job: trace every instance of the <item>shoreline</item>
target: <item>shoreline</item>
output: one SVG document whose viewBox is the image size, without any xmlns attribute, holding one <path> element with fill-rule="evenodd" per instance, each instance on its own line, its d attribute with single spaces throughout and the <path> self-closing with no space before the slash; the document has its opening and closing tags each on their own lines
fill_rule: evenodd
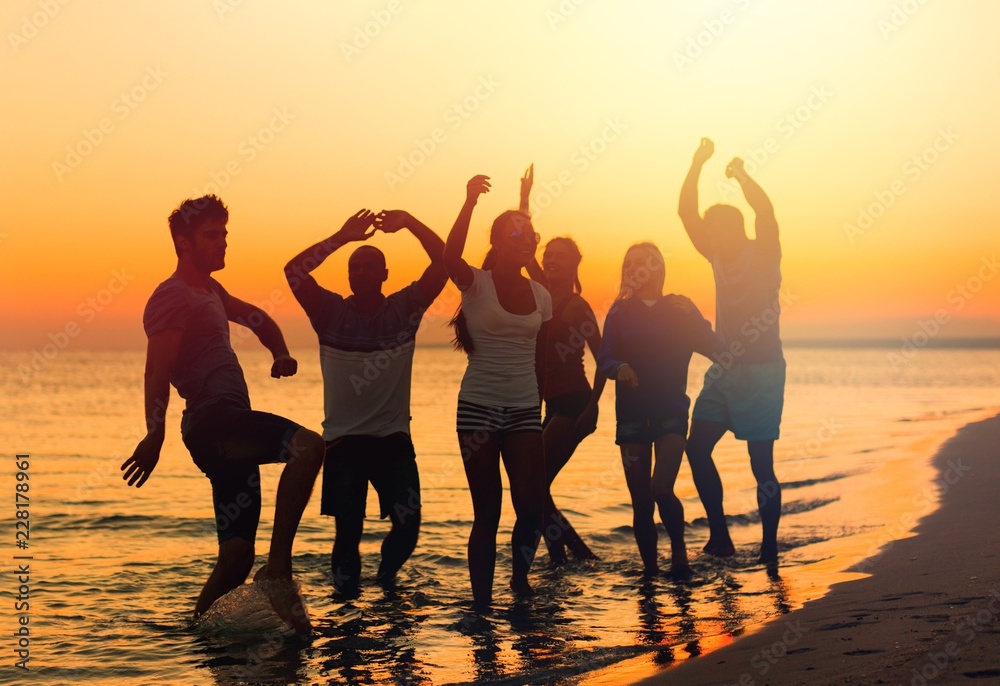
<svg viewBox="0 0 1000 686">
<path fill-rule="evenodd" d="M 742 686 L 809 684 L 860 684 L 881 683 L 913 686 L 995 678 L 1000 680 L 1000 662 L 995 655 L 1000 633 L 1000 531 L 996 526 L 1000 505 L 1000 419 L 1000 415 L 966 424 L 942 444 L 932 460 L 940 493 L 939 507 L 918 522 L 911 536 L 888 543 L 875 554 L 847 570 L 871 575 L 833 585 L 827 594 L 709 654 L 651 675 L 648 663 L 631 671 L 624 665 L 613 666 L 592 674 L 594 684 L 609 679 L 651 686 L 666 685 L 730 684 Z"/>
</svg>

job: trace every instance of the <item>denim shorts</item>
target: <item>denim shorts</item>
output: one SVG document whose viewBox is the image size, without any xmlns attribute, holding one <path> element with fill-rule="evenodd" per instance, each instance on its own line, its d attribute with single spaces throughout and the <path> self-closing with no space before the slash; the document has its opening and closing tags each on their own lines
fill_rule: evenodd
<svg viewBox="0 0 1000 686">
<path fill-rule="evenodd" d="M 721 424 L 733 432 L 737 439 L 749 441 L 778 440 L 783 405 L 786 366 L 784 360 L 772 362 L 738 363 L 727 369 L 716 363 L 712 365 L 706 373 L 703 388 L 696 401 L 692 415 L 695 420 L 707 420 Z"/>
<path fill-rule="evenodd" d="M 618 421 L 616 429 L 616 445 L 622 445 L 627 443 L 642 444 L 647 445 L 652 443 L 663 435 L 670 434 L 676 434 L 686 438 L 688 426 L 687 417 L 668 417 L 657 419 L 650 419 L 638 421 Z"/>
</svg>

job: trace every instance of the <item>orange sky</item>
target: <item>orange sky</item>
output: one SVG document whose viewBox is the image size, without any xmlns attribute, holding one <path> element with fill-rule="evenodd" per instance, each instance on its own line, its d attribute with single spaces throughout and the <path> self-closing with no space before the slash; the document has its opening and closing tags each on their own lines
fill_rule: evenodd
<svg viewBox="0 0 1000 686">
<path fill-rule="evenodd" d="M 1000 211 L 995 198 L 998 97 L 1000 4 L 986 0 L 926 3 L 906 1 L 723 0 L 693 3 L 570 1 L 488 3 L 407 1 L 266 3 L 249 0 L 179 0 L 172 3 L 7 1 L 0 12 L 5 93 L 0 180 L 5 210 L 0 228 L 0 305 L 5 322 L 0 347 L 31 351 L 67 333 L 74 348 L 142 346 L 141 311 L 147 297 L 175 266 L 165 217 L 182 199 L 216 189 L 231 208 L 229 266 L 216 277 L 240 298 L 270 304 L 293 345 L 313 344 L 307 322 L 286 288 L 280 269 L 292 255 L 335 230 L 360 207 L 407 209 L 444 236 L 458 211 L 469 176 L 490 174 L 494 190 L 477 206 L 467 256 L 481 259 L 491 218 L 517 204 L 518 178 L 530 162 L 536 167 L 536 227 L 545 237 L 572 234 L 582 248 L 585 293 L 597 310 L 614 295 L 624 249 L 636 240 L 653 239 L 668 255 L 667 291 L 688 293 L 709 317 L 714 312 L 710 269 L 689 244 L 676 214 L 678 190 L 700 136 L 713 137 L 717 153 L 704 170 L 702 206 L 725 199 L 750 212 L 722 175 L 726 161 L 739 154 L 774 201 L 782 233 L 784 283 L 793 300 L 781 320 L 786 339 L 905 337 L 941 310 L 948 319 L 941 336 L 998 336 L 1000 321 L 995 239 Z M 376 236 L 390 263 L 390 290 L 419 275 L 427 260 L 412 235 Z M 326 287 L 346 292 L 346 249 L 316 273 Z M 427 325 L 422 341 L 444 339 L 436 319 Z M 446 316 L 455 302 L 446 292 L 434 312 Z"/>
</svg>

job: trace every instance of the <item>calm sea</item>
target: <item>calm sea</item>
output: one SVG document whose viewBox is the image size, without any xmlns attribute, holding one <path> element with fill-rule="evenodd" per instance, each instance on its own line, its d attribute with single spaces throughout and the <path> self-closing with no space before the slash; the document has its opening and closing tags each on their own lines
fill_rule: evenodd
<svg viewBox="0 0 1000 686">
<path fill-rule="evenodd" d="M 386 592 L 371 583 L 387 523 L 377 520 L 372 493 L 362 551 L 367 582 L 359 599 L 348 603 L 332 600 L 328 572 L 333 522 L 320 516 L 315 495 L 296 540 L 294 565 L 317 632 L 308 642 L 289 639 L 252 586 L 236 590 L 194 628 L 188 622 L 195 598 L 213 563 L 216 549 L 209 483 L 192 463 L 179 438 L 180 401 L 174 396 L 161 463 L 141 491 L 124 486 L 118 468 L 141 434 L 143 352 L 64 352 L 25 382 L 16 371 L 28 353 L 3 352 L 0 367 L 0 423 L 6 456 L 0 487 L 6 494 L 0 539 L 2 606 L 0 613 L 0 680 L 17 683 L 272 684 L 353 683 L 433 684 L 487 682 L 511 684 L 580 683 L 597 670 L 619 663 L 656 669 L 701 655 L 825 592 L 829 585 L 858 573 L 845 571 L 906 531 L 935 505 L 938 491 L 928 460 L 942 441 L 967 422 L 1000 412 L 1000 350 L 925 350 L 893 366 L 888 348 L 787 348 L 788 382 L 777 469 L 784 486 L 780 576 L 772 579 L 754 560 L 760 534 L 752 479 L 744 445 L 727 436 L 716 450 L 738 555 L 725 563 L 697 554 L 707 537 L 706 520 L 685 463 L 676 488 L 684 503 L 695 577 L 690 582 L 644 581 L 631 529 L 631 510 L 614 435 L 613 383 L 603 398 L 598 432 L 587 439 L 554 484 L 554 499 L 601 559 L 553 568 L 542 551 L 531 574 L 539 595 L 528 602 L 514 602 L 507 589 L 512 508 L 505 499 L 496 582 L 496 613 L 485 619 L 471 613 L 465 550 L 472 508 L 453 429 L 456 398 L 465 358 L 445 348 L 417 349 L 413 382 L 413 436 L 423 481 L 424 523 L 417 550 L 400 574 L 398 588 Z M 270 380 L 268 355 L 248 350 L 240 352 L 255 408 L 285 415 L 314 428 L 321 420 L 321 381 L 316 350 L 297 350 L 301 371 L 295 379 Z M 30 673 L 15 670 L 18 618 L 12 607 L 19 587 L 14 555 L 30 555 Z M 30 454 L 30 546 L 15 548 L 15 452 Z M 266 551 L 279 466 L 263 467 L 265 505 L 257 552 Z M 689 394 L 696 396 L 706 364 L 700 357 L 692 363 Z M 666 533 L 660 533 L 664 568 L 669 567 Z"/>
</svg>

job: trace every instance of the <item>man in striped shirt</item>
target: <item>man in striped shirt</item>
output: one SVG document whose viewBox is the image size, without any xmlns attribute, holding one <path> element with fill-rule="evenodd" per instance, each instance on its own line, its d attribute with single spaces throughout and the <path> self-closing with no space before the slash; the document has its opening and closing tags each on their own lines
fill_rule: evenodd
<svg viewBox="0 0 1000 686">
<path fill-rule="evenodd" d="M 338 232 L 304 251 L 285 266 L 285 275 L 297 300 L 303 306 L 319 338 L 324 388 L 324 438 L 327 448 L 324 468 L 321 513 L 335 518 L 336 531 L 331 560 L 332 581 L 340 594 L 347 598 L 358 597 L 361 568 L 360 547 L 369 481 L 379 495 L 380 518 L 390 517 L 392 526 L 381 547 L 382 557 L 376 579 L 384 585 L 391 582 L 416 545 L 420 522 L 419 478 L 409 429 L 411 368 L 416 333 L 425 310 L 443 289 L 447 277 L 442 260 L 444 244 L 434 232 L 406 212 L 397 210 L 374 213 L 364 209 L 349 218 Z M 332 253 L 350 242 L 364 242 L 379 230 L 391 233 L 407 228 L 419 241 L 432 261 L 419 279 L 394 294 L 383 295 L 382 287 L 389 275 L 383 252 L 370 245 L 359 246 L 348 259 L 348 277 L 352 295 L 345 298 L 320 286 L 310 274 Z"/>
</svg>

